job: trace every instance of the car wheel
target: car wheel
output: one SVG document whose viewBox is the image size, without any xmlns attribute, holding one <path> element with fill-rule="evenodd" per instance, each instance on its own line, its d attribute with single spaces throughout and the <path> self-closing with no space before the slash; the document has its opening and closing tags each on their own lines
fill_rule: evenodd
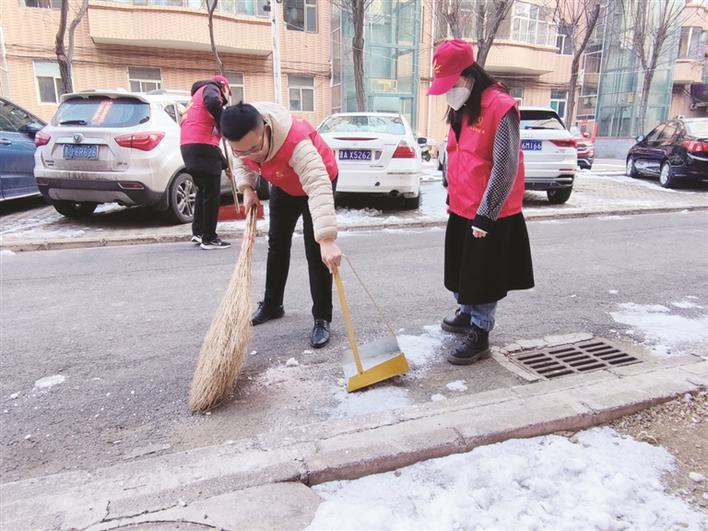
<svg viewBox="0 0 708 531">
<path fill-rule="evenodd" d="M 667 160 L 661 165 L 660 172 L 659 181 L 661 186 L 665 188 L 673 188 L 675 185 L 675 181 L 673 177 L 673 173 L 671 165 Z"/>
<path fill-rule="evenodd" d="M 554 204 L 564 204 L 569 198 L 572 192 L 572 188 L 565 188 L 562 189 L 547 190 L 547 195 L 549 203 Z"/>
<path fill-rule="evenodd" d="M 183 224 L 193 221 L 196 193 L 196 186 L 191 175 L 185 172 L 177 174 L 169 189 L 168 208 L 166 212 L 167 217 L 171 222 Z"/>
<path fill-rule="evenodd" d="M 63 200 L 55 200 L 51 203 L 57 211 L 64 216 L 72 218 L 81 218 L 90 216 L 95 210 L 98 204 L 94 202 L 75 202 Z"/>
<path fill-rule="evenodd" d="M 409 210 L 413 210 L 419 208 L 421 199 L 421 195 L 419 190 L 418 196 L 411 198 L 405 198 L 404 201 L 404 209 Z"/>
<path fill-rule="evenodd" d="M 639 176 L 639 174 L 637 170 L 636 171 L 635 163 L 634 159 L 631 156 L 627 158 L 626 167 L 626 172 L 625 172 L 627 176 L 635 178 Z"/>
</svg>

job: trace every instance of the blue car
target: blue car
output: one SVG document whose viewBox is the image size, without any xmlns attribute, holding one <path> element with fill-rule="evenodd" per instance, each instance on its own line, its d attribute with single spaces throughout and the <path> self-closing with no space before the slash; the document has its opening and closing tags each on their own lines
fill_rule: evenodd
<svg viewBox="0 0 708 531">
<path fill-rule="evenodd" d="M 5 200 L 39 194 L 34 175 L 34 157 L 35 147 L 34 140 L 36 133 L 46 125 L 44 121 L 6 99 L 0 97 L 0 200 Z"/>
</svg>

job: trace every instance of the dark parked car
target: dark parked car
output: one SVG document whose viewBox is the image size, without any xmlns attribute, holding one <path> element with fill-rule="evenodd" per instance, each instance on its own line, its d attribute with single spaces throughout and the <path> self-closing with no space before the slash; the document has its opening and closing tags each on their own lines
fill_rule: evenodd
<svg viewBox="0 0 708 531">
<path fill-rule="evenodd" d="M 46 125 L 44 121 L 6 99 L 0 97 L 0 200 L 4 200 L 39 194 L 34 175 L 34 157 L 35 147 L 34 140 L 36 133 Z"/>
<path fill-rule="evenodd" d="M 659 125 L 646 136 L 639 136 L 636 143 L 629 151 L 626 162 L 626 174 L 631 177 L 638 177 L 642 175 L 657 176 L 662 187 L 672 188 L 680 181 L 695 181 L 708 178 L 708 118 L 683 118 L 679 117 Z"/>
</svg>

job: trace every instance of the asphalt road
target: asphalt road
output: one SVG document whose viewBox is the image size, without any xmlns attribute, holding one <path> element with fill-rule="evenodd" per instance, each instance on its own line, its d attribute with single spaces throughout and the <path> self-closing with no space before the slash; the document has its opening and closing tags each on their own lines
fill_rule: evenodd
<svg viewBox="0 0 708 531">
<path fill-rule="evenodd" d="M 2 277 L 2 334 L 0 376 L 3 428 L 1 433 L 3 482 L 73 469 L 89 469 L 158 452 L 171 452 L 218 443 L 280 428 L 375 409 L 429 401 L 434 394 L 455 395 L 445 384 L 464 379 L 469 393 L 522 383 L 520 379 L 490 359 L 471 367 L 453 367 L 444 362 L 444 354 L 457 340 L 436 330 L 440 319 L 453 310 L 452 298 L 442 287 L 443 230 L 381 231 L 344 234 L 340 241 L 392 325 L 416 351 L 413 373 L 362 395 L 346 396 L 342 389 L 340 361 L 347 340 L 336 309 L 332 345 L 320 351 L 310 352 L 307 337 L 311 326 L 310 303 L 302 240 L 296 237 L 285 303 L 286 318 L 256 328 L 248 362 L 233 399 L 210 416 L 189 414 L 186 399 L 197 352 L 237 259 L 238 245 L 227 251 L 205 253 L 186 243 L 51 251 L 0 256 Z M 518 340 L 584 331 L 603 337 L 647 340 L 641 333 L 626 334 L 628 326 L 616 323 L 609 314 L 621 304 L 664 305 L 691 295 L 698 306 L 708 304 L 708 284 L 704 281 L 708 254 L 707 212 L 680 213 L 529 222 L 537 288 L 512 294 L 500 304 L 492 343 L 502 346 Z M 375 309 L 345 269 L 350 302 L 362 341 L 379 336 L 385 329 Z M 254 261 L 254 301 L 259 299 L 264 283 L 265 240 L 258 240 Z M 52 386 L 36 387 L 38 379 L 58 375 L 66 379 Z M 680 310 L 686 318 L 702 317 L 706 311 L 696 307 Z M 285 366 L 291 357 L 299 364 Z"/>
</svg>

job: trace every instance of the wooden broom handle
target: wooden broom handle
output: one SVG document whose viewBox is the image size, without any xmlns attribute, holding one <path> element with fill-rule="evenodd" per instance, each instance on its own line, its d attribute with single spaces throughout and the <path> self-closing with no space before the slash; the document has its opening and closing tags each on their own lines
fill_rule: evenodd
<svg viewBox="0 0 708 531">
<path fill-rule="evenodd" d="M 363 368 L 360 357 L 357 344 L 357 340 L 345 294 L 343 285 L 338 268 L 334 267 L 333 273 L 342 311 L 344 318 L 348 337 L 355 361 L 358 373 L 363 374 Z"/>
<path fill-rule="evenodd" d="M 231 187 L 234 200 L 234 206 L 236 210 L 237 215 L 241 214 L 240 213 L 240 206 L 237 194 L 235 179 L 231 162 L 230 152 L 228 146 L 224 137 L 222 137 L 222 142 L 226 160 L 227 162 L 227 167 L 231 174 L 231 178 L 229 179 Z"/>
</svg>

